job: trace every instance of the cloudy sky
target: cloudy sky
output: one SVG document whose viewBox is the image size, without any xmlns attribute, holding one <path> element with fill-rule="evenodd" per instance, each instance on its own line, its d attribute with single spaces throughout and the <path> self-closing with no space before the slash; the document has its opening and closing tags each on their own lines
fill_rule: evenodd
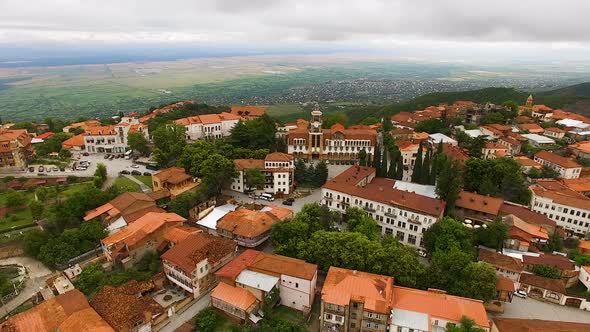
<svg viewBox="0 0 590 332">
<path fill-rule="evenodd" d="M 8 44 L 47 43 L 150 43 L 173 42 L 243 43 L 285 45 L 354 45 L 383 48 L 405 45 L 458 45 L 462 47 L 484 44 L 544 45 L 553 48 L 587 48 L 590 44 L 590 1 L 584 0 L 320 0 L 30 0 L 0 0 L 0 43 Z"/>
</svg>

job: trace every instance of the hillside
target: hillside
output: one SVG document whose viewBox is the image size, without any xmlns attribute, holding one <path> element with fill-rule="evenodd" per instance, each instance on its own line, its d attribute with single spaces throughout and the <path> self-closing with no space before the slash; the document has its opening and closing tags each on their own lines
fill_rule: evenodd
<svg viewBox="0 0 590 332">
<path fill-rule="evenodd" d="M 590 98 L 590 82 L 583 83 L 574 85 L 563 88 L 558 89 L 545 92 L 541 93 L 546 96 L 570 96 L 583 97 Z"/>
</svg>

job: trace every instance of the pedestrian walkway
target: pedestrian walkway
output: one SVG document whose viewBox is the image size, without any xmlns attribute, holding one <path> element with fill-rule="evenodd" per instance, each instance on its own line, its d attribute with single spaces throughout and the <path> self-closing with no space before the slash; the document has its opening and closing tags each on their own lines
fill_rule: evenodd
<svg viewBox="0 0 590 332">
<path fill-rule="evenodd" d="M 27 270 L 30 279 L 26 280 L 26 285 L 17 296 L 0 308 L 0 316 L 3 317 L 31 298 L 35 294 L 38 292 L 41 287 L 45 286 L 45 282 L 48 275 L 52 274 L 51 270 L 47 269 L 43 264 L 29 257 L 13 257 L 0 260 L 0 265 L 5 265 L 18 264 L 24 266 Z"/>
<path fill-rule="evenodd" d="M 143 193 L 147 193 L 152 192 L 152 189 L 136 178 L 132 175 L 126 175 L 128 174 L 124 175 L 126 177 L 139 185 Z"/>
</svg>

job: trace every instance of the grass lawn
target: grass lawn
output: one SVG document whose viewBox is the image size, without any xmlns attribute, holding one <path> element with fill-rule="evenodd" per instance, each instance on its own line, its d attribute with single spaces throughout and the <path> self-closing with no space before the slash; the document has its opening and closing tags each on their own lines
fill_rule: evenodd
<svg viewBox="0 0 590 332">
<path fill-rule="evenodd" d="M 32 201 L 34 196 L 33 193 L 27 192 L 22 192 L 25 196 L 25 201 L 24 208 L 11 212 L 5 216 L 0 218 L 0 231 L 8 230 L 14 227 L 20 226 L 33 223 L 31 212 L 29 208 L 27 207 L 29 202 Z M 2 193 L 0 196 L 0 207 L 6 207 L 6 203 L 5 199 L 6 193 Z"/>
<path fill-rule="evenodd" d="M 152 177 L 150 176 L 139 176 L 135 175 L 134 177 L 143 183 L 150 188 L 152 188 L 153 190 L 152 183 Z"/>
<path fill-rule="evenodd" d="M 140 187 L 138 184 L 131 180 L 125 177 L 119 176 L 115 181 L 113 185 L 120 191 L 123 192 L 141 192 Z"/>
<path fill-rule="evenodd" d="M 84 183 L 79 183 L 70 185 L 62 191 L 61 190 L 61 195 L 63 198 L 67 198 L 73 194 L 80 191 L 88 186 L 93 186 L 93 182 L 86 182 Z"/>
</svg>

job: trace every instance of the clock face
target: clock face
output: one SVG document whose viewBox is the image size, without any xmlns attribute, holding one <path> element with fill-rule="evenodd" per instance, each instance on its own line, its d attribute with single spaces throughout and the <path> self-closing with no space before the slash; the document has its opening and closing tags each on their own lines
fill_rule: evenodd
<svg viewBox="0 0 590 332">
<path fill-rule="evenodd" d="M 319 127 L 319 123 L 318 122 L 314 122 L 313 125 L 314 127 L 318 128 Z"/>
</svg>

